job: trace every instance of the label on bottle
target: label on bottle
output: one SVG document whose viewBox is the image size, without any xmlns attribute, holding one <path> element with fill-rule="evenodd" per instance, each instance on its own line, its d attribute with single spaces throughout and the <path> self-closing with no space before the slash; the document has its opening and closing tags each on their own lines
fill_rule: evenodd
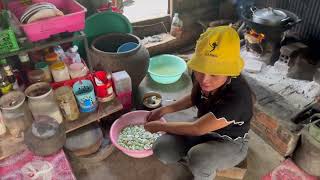
<svg viewBox="0 0 320 180">
<path fill-rule="evenodd" d="M 6 74 L 6 76 L 12 76 L 13 74 L 13 73 L 10 66 L 5 66 L 3 67 Z"/>
<path fill-rule="evenodd" d="M 29 62 L 30 60 L 28 54 L 23 54 L 19 55 L 20 62 L 24 63 L 25 62 Z"/>
<path fill-rule="evenodd" d="M 2 94 L 6 94 L 10 92 L 12 89 L 13 85 L 12 84 L 8 84 L 8 85 L 1 87 L 0 88 Z"/>
<path fill-rule="evenodd" d="M 112 95 L 113 93 L 113 88 L 111 87 L 109 87 L 107 91 L 108 95 Z"/>
</svg>

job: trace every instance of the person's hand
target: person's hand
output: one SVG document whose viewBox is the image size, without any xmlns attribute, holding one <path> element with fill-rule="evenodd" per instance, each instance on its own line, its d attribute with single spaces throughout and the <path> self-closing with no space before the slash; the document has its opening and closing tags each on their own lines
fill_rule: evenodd
<svg viewBox="0 0 320 180">
<path fill-rule="evenodd" d="M 149 122 L 144 125 L 144 129 L 147 131 L 152 132 L 150 133 L 155 133 L 161 131 L 163 131 L 162 126 L 163 128 L 163 124 L 166 122 L 158 121 L 151 121 L 153 122 Z"/>
<path fill-rule="evenodd" d="M 155 121 L 161 119 L 165 114 L 165 110 L 163 106 L 162 108 L 158 108 L 154 110 L 150 111 L 150 112 L 146 118 L 147 123 L 148 122 Z"/>
</svg>

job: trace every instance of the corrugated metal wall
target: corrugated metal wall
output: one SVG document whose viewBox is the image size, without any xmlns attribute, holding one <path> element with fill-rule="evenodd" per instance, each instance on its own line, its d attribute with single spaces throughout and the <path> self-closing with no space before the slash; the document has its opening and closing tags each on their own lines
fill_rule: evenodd
<svg viewBox="0 0 320 180">
<path fill-rule="evenodd" d="M 293 30 L 297 31 L 301 36 L 304 40 L 311 41 L 320 41 L 320 0 L 255 0 L 256 5 L 260 7 L 274 7 L 286 9 L 295 13 L 303 20 L 299 25 L 295 26 Z"/>
</svg>

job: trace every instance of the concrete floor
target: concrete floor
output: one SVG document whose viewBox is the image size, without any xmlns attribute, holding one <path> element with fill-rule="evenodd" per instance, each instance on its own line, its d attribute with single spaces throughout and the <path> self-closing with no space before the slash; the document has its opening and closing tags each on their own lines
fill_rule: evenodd
<svg viewBox="0 0 320 180">
<path fill-rule="evenodd" d="M 142 159 L 135 159 L 127 156 L 116 149 L 108 158 L 101 162 L 93 164 L 89 164 L 81 163 L 76 160 L 70 160 L 77 179 L 82 180 L 152 180 L 185 180 L 192 179 L 192 176 L 189 171 L 180 165 L 170 165 L 168 166 L 164 165 L 155 158 L 154 157 L 150 157 Z M 254 133 L 250 131 L 250 137 L 251 137 L 249 145 L 250 147 L 248 157 L 248 170 L 244 180 L 257 180 L 278 165 L 284 159 L 260 138 Z M 228 180 L 225 178 L 217 177 L 216 180 Z"/>
</svg>

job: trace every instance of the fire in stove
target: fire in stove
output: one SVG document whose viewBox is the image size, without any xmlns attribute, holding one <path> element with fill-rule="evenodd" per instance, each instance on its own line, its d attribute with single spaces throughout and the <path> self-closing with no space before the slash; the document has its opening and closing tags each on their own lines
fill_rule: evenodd
<svg viewBox="0 0 320 180">
<path fill-rule="evenodd" d="M 247 51 L 249 51 L 251 50 L 258 53 L 258 54 L 262 54 L 264 53 L 263 42 L 265 40 L 265 36 L 264 34 L 255 32 L 253 29 L 249 29 L 248 31 L 244 33 L 245 45 Z"/>
</svg>

